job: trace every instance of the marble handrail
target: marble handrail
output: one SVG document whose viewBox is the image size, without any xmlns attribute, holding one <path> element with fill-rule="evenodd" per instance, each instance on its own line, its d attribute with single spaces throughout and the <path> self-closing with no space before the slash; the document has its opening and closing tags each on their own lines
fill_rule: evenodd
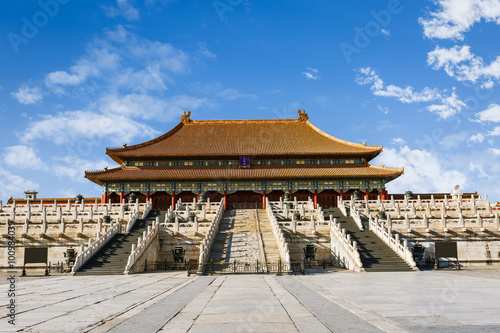
<svg viewBox="0 0 500 333">
<path fill-rule="evenodd" d="M 357 241 L 351 241 L 350 237 L 337 221 L 336 217 L 331 224 L 330 231 L 331 250 L 337 259 L 339 264 L 347 269 L 359 272 L 364 270 L 357 247 Z"/>
<path fill-rule="evenodd" d="M 81 251 L 75 260 L 74 266 L 72 268 L 72 274 L 74 274 L 95 254 L 113 238 L 117 234 L 120 232 L 120 223 L 115 223 L 102 235 L 98 233 L 95 241 L 91 243 L 92 239 L 89 239 L 89 246 L 85 249 L 83 244 L 81 247 Z"/>
</svg>

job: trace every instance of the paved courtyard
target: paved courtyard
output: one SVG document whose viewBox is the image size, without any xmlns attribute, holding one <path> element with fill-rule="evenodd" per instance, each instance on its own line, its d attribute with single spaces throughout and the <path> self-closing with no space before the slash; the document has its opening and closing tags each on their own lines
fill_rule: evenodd
<svg viewBox="0 0 500 333">
<path fill-rule="evenodd" d="M 187 277 L 185 272 L 162 272 L 123 276 L 63 276 L 16 278 L 16 309 L 15 326 L 9 324 L 7 316 L 8 290 L 6 275 L 2 273 L 2 307 L 0 331 L 5 332 L 254 332 L 487 332 L 500 332 L 500 270 L 439 271 L 388 273 L 355 273 L 343 271 L 333 271 L 302 276 L 247 275 Z"/>
</svg>

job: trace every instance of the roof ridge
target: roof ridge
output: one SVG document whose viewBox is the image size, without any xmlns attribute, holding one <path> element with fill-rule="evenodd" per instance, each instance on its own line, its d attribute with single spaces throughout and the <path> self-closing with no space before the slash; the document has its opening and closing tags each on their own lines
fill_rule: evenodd
<svg viewBox="0 0 500 333">
<path fill-rule="evenodd" d="M 130 146 L 126 145 L 125 143 L 123 147 L 113 148 L 106 148 L 106 153 L 116 151 L 120 151 L 120 152 L 137 149 L 137 148 L 141 148 L 155 143 L 163 140 L 174 134 L 184 126 L 185 124 L 181 122 L 169 131 L 166 133 L 158 137 L 152 139 L 148 141 Z"/>
<path fill-rule="evenodd" d="M 301 121 L 297 119 L 236 119 L 232 120 L 192 120 L 186 125 L 196 125 L 217 124 L 238 124 L 261 123 L 300 123 Z"/>
<path fill-rule="evenodd" d="M 378 169 L 383 170 L 392 170 L 403 171 L 404 173 L 404 167 L 392 167 L 383 165 L 379 166 L 375 165 L 369 165 L 369 167 Z"/>
<path fill-rule="evenodd" d="M 308 125 L 317 132 L 327 138 L 343 144 L 358 148 L 379 148 L 380 152 L 383 148 L 383 146 L 370 145 L 366 145 L 366 143 L 360 144 L 344 140 L 338 138 L 328 134 L 325 132 L 321 130 L 311 123 L 311 122 L 307 121 L 306 124 Z"/>
</svg>

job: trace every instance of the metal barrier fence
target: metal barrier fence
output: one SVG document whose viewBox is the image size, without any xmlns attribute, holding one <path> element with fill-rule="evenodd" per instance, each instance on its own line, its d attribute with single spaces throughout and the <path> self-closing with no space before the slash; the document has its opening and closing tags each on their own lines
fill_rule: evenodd
<svg viewBox="0 0 500 333">
<path fill-rule="evenodd" d="M 144 266 L 144 271 L 165 270 L 186 270 L 188 275 L 195 274 L 221 275 L 232 274 L 275 274 L 279 275 L 286 274 L 305 274 L 306 269 L 325 269 L 332 266 L 332 263 L 325 260 L 311 261 L 302 260 L 298 261 L 292 261 L 288 263 L 280 260 L 275 262 L 241 262 L 237 261 L 227 262 L 215 262 L 211 261 L 203 264 L 200 272 L 200 264 L 195 260 L 186 260 L 182 262 L 174 262 L 166 261 L 145 261 Z"/>
<path fill-rule="evenodd" d="M 326 269 L 327 266 L 331 266 L 331 263 L 325 260 L 319 261 L 308 261 L 304 260 L 287 262 L 279 260 L 275 262 L 261 262 L 257 261 L 253 262 L 240 262 L 236 261 L 230 262 L 207 262 L 202 265 L 201 270 L 198 264 L 194 265 L 188 265 L 188 275 L 200 273 L 203 274 L 222 274 L 276 274 L 278 275 L 295 273 L 304 274 L 307 268 L 319 269 L 318 268 Z"/>
<path fill-rule="evenodd" d="M 165 271 L 170 270 L 187 270 L 188 265 L 188 261 L 177 262 L 167 261 L 148 261 L 146 260 L 144 264 L 144 271 L 163 270 Z"/>
</svg>

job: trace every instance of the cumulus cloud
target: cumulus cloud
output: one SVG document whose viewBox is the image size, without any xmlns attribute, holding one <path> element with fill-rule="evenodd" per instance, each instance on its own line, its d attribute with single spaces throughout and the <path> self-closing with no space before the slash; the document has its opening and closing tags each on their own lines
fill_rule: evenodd
<svg viewBox="0 0 500 333">
<path fill-rule="evenodd" d="M 402 145 L 406 144 L 406 141 L 404 139 L 400 138 L 395 138 L 391 140 L 391 144 L 398 145 Z"/>
<path fill-rule="evenodd" d="M 487 109 L 477 113 L 478 121 L 481 122 L 496 122 L 496 123 L 500 122 L 500 105 L 496 104 L 490 104 Z"/>
<path fill-rule="evenodd" d="M 308 79 L 316 80 L 319 79 L 319 70 L 316 68 L 314 68 L 308 67 L 306 72 L 301 73 Z"/>
<path fill-rule="evenodd" d="M 151 138 L 161 133 L 148 126 L 137 122 L 125 116 L 101 114 L 90 111 L 68 111 L 52 115 L 44 116 L 43 119 L 31 122 L 23 133 L 18 136 L 23 143 L 33 142 L 41 139 L 50 141 L 58 145 L 69 143 L 84 139 L 90 140 L 101 139 L 108 136 L 114 144 L 121 144 L 132 141 L 133 138 L 147 137 Z"/>
<path fill-rule="evenodd" d="M 159 99 L 153 96 L 142 94 L 130 94 L 122 96 L 117 94 L 109 94 L 99 101 L 101 113 L 111 116 L 116 115 L 130 117 L 140 118 L 148 120 L 155 119 L 163 122 L 170 121 L 178 117 L 185 110 L 194 110 L 200 107 L 212 105 L 206 98 L 200 98 L 184 95 L 178 95 L 168 98 Z"/>
<path fill-rule="evenodd" d="M 11 197 L 24 197 L 24 191 L 29 190 L 39 190 L 39 184 L 14 174 L 0 167 L 0 198 L 5 201 Z"/>
<path fill-rule="evenodd" d="M 76 182 L 82 183 L 86 183 L 89 181 L 84 178 L 84 172 L 90 170 L 99 170 L 104 168 L 110 163 L 102 159 L 95 161 L 88 160 L 84 159 L 74 156 L 70 155 L 66 155 L 66 156 L 54 158 L 54 162 L 51 168 L 51 172 L 58 177 L 59 180 L 62 181 L 69 179 Z"/>
<path fill-rule="evenodd" d="M 500 136 L 500 126 L 496 126 L 493 130 L 488 133 L 488 136 Z"/>
<path fill-rule="evenodd" d="M 419 19 L 419 23 L 423 26 L 425 36 L 429 38 L 446 39 L 454 39 L 463 40 L 465 32 L 469 31 L 472 26 L 480 21 L 489 22 L 494 22 L 500 25 L 500 0 L 437 0 L 438 9 L 428 14 L 428 17 Z"/>
<path fill-rule="evenodd" d="M 139 10 L 131 5 L 131 3 L 127 0 L 116 0 L 116 6 L 102 6 L 103 9 L 108 17 L 116 17 L 120 16 L 125 18 L 126 20 L 131 21 L 139 20 L 140 17 Z"/>
<path fill-rule="evenodd" d="M 252 94 L 247 94 L 239 92 L 237 89 L 231 88 L 226 88 L 218 93 L 218 96 L 226 100 L 234 100 L 242 98 L 256 99 L 256 96 Z"/>
<path fill-rule="evenodd" d="M 145 92 L 150 91 L 159 91 L 167 89 L 167 84 L 173 84 L 172 75 L 185 74 L 189 69 L 190 58 L 187 53 L 169 44 L 143 38 L 119 25 L 114 29 L 105 30 L 103 36 L 96 39 L 87 46 L 87 52 L 75 62 L 73 66 L 66 70 L 55 71 L 46 75 L 45 84 L 50 91 L 57 93 L 64 93 L 66 89 L 73 87 L 80 90 L 83 84 L 89 84 L 83 88 L 92 91 L 95 87 L 95 82 L 117 89 L 127 89 L 131 91 Z M 211 52 L 204 50 L 207 56 Z"/>
<path fill-rule="evenodd" d="M 472 135 L 468 140 L 468 142 L 473 143 L 483 143 L 485 136 L 481 133 L 477 133 L 479 134 Z"/>
<path fill-rule="evenodd" d="M 5 152 L 3 155 L 3 161 L 6 165 L 18 168 L 19 169 L 35 169 L 33 170 L 42 169 L 47 169 L 46 165 L 45 165 L 37 155 L 33 148 L 25 145 L 18 145 L 5 148 Z"/>
<path fill-rule="evenodd" d="M 405 174 L 388 184 L 389 191 L 396 193 L 402 193 L 409 189 L 415 192 L 450 192 L 456 184 L 463 186 L 467 184 L 467 178 L 465 174 L 458 170 L 446 167 L 437 155 L 428 151 L 415 149 L 411 149 L 406 145 L 399 148 L 386 148 L 383 153 L 373 162 L 391 166 L 405 167 Z"/>
<path fill-rule="evenodd" d="M 29 87 L 28 85 L 24 84 L 19 88 L 20 89 L 16 92 L 12 92 L 11 95 L 12 96 L 16 99 L 17 99 L 19 103 L 27 105 L 31 104 L 35 104 L 42 100 L 43 99 L 43 95 L 42 90 L 38 87 Z"/>
<path fill-rule="evenodd" d="M 380 105 L 377 105 L 378 109 L 384 113 L 384 114 L 388 114 L 389 113 L 389 109 L 388 107 L 384 107 Z"/>
<path fill-rule="evenodd" d="M 498 57 L 489 64 L 485 64 L 482 58 L 471 53 L 470 46 L 465 45 L 463 46 L 455 46 L 451 48 L 442 48 L 438 46 L 428 54 L 427 62 L 434 70 L 444 69 L 447 74 L 451 77 L 453 77 L 459 81 L 465 81 L 476 82 L 481 78 L 487 80 L 483 85 L 484 88 L 490 88 L 494 85 L 492 79 L 498 80 L 500 77 L 500 57 Z"/>
<path fill-rule="evenodd" d="M 414 87 L 408 86 L 404 88 L 394 85 L 385 85 L 383 80 L 379 77 L 377 73 L 369 67 L 358 69 L 358 74 L 355 80 L 359 85 L 371 85 L 371 89 L 374 95 L 384 97 L 391 97 L 396 99 L 403 103 L 411 103 L 438 102 L 427 106 L 427 110 L 436 113 L 442 119 L 446 119 L 459 113 L 467 104 L 460 100 L 454 91 L 448 93 L 445 91 L 441 92 L 435 88 L 433 89 L 426 87 L 420 91 L 415 91 Z"/>
<path fill-rule="evenodd" d="M 120 56 L 113 51 L 104 47 L 98 47 L 93 45 L 88 48 L 87 54 L 77 60 L 75 65 L 71 66 L 68 71 L 57 71 L 49 73 L 46 77 L 45 81 L 46 85 L 50 88 L 58 86 L 76 86 L 86 81 L 87 79 L 97 77 L 102 77 L 102 74 L 112 72 L 118 68 L 118 64 L 120 60 Z"/>
</svg>

